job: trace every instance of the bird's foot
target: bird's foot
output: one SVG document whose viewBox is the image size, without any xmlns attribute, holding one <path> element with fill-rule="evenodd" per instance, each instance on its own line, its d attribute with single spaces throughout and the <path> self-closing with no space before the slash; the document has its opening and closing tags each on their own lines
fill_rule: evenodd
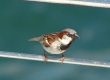
<svg viewBox="0 0 110 80">
<path fill-rule="evenodd" d="M 47 57 L 45 53 L 45 49 L 44 52 L 43 59 L 46 64 L 47 62 Z"/>
<path fill-rule="evenodd" d="M 61 63 L 62 61 L 62 64 L 65 58 L 63 54 L 62 55 L 60 59 Z"/>
</svg>

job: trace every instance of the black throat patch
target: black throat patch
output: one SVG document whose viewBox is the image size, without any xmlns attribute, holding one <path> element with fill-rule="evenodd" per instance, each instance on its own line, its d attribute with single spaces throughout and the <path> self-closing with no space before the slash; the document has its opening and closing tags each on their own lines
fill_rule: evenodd
<svg viewBox="0 0 110 80">
<path fill-rule="evenodd" d="M 70 34 L 67 34 L 67 36 L 72 38 L 72 40 L 69 44 L 65 45 L 61 44 L 60 49 L 62 50 L 66 50 L 68 47 L 69 49 L 69 47 L 76 38 L 75 39 L 74 35 Z"/>
<path fill-rule="evenodd" d="M 61 50 L 65 50 L 70 46 L 72 42 L 71 42 L 67 45 L 63 45 L 61 44 L 60 48 Z"/>
</svg>

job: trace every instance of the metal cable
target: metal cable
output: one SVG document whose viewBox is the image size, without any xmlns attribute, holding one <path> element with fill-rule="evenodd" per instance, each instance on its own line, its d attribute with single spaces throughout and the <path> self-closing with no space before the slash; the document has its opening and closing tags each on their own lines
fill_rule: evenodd
<svg viewBox="0 0 110 80">
<path fill-rule="evenodd" d="M 83 59 L 69 58 L 65 58 L 64 62 L 63 63 L 70 64 L 76 64 L 81 65 L 92 66 L 103 67 L 110 68 L 110 62 L 102 61 L 89 60 Z M 0 57 L 13 58 L 20 59 L 33 60 L 39 61 L 43 61 L 43 56 L 42 55 L 38 55 L 30 54 L 22 53 L 12 52 L 0 51 Z M 47 55 L 48 60 L 47 58 L 47 62 L 53 62 L 62 63 L 60 60 L 59 59 L 59 58 L 48 56 Z"/>
</svg>

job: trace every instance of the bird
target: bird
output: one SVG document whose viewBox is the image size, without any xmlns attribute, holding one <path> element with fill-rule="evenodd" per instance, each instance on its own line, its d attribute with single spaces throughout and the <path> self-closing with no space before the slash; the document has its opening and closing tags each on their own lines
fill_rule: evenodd
<svg viewBox="0 0 110 80">
<path fill-rule="evenodd" d="M 47 34 L 44 34 L 39 37 L 35 37 L 28 40 L 29 41 L 39 41 L 43 47 L 44 49 L 44 53 L 43 58 L 44 56 L 44 61 L 47 62 L 47 60 L 46 51 L 50 53 L 51 54 L 62 54 L 61 59 L 60 57 L 60 61 L 62 61 L 63 63 L 64 59 L 64 54 L 63 54 L 70 46 L 75 39 L 79 38 L 79 37 L 74 29 L 68 28 L 65 29 L 59 32 L 55 32 Z"/>
</svg>

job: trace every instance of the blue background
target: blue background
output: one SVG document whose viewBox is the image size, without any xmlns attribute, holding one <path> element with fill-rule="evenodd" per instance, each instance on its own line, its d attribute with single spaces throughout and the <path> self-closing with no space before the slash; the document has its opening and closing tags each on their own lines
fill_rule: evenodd
<svg viewBox="0 0 110 80">
<path fill-rule="evenodd" d="M 43 55 L 43 49 L 40 43 L 36 42 L 28 42 L 28 39 L 47 33 L 56 32 L 60 31 L 66 28 L 71 28 L 75 29 L 80 37 L 80 39 L 75 40 L 75 41 L 68 50 L 64 53 L 65 57 L 84 59 L 103 61 L 110 61 L 110 9 L 100 8 L 90 7 L 86 7 L 73 5 L 51 4 L 47 3 L 33 2 L 15 1 L 10 0 L 12 1 L 1 0 L 0 3 L 0 51 L 7 51 L 25 53 L 32 54 L 36 54 Z M 44 62 L 34 61 L 16 59 L 2 58 L 0 56 L 0 80 L 109 80 L 110 78 L 110 69 L 108 68 L 103 68 L 86 66 L 76 65 L 64 64 L 52 63 L 48 62 L 46 65 Z M 55 56 L 59 57 L 62 55 L 54 55 L 47 53 L 48 56 Z"/>
</svg>

